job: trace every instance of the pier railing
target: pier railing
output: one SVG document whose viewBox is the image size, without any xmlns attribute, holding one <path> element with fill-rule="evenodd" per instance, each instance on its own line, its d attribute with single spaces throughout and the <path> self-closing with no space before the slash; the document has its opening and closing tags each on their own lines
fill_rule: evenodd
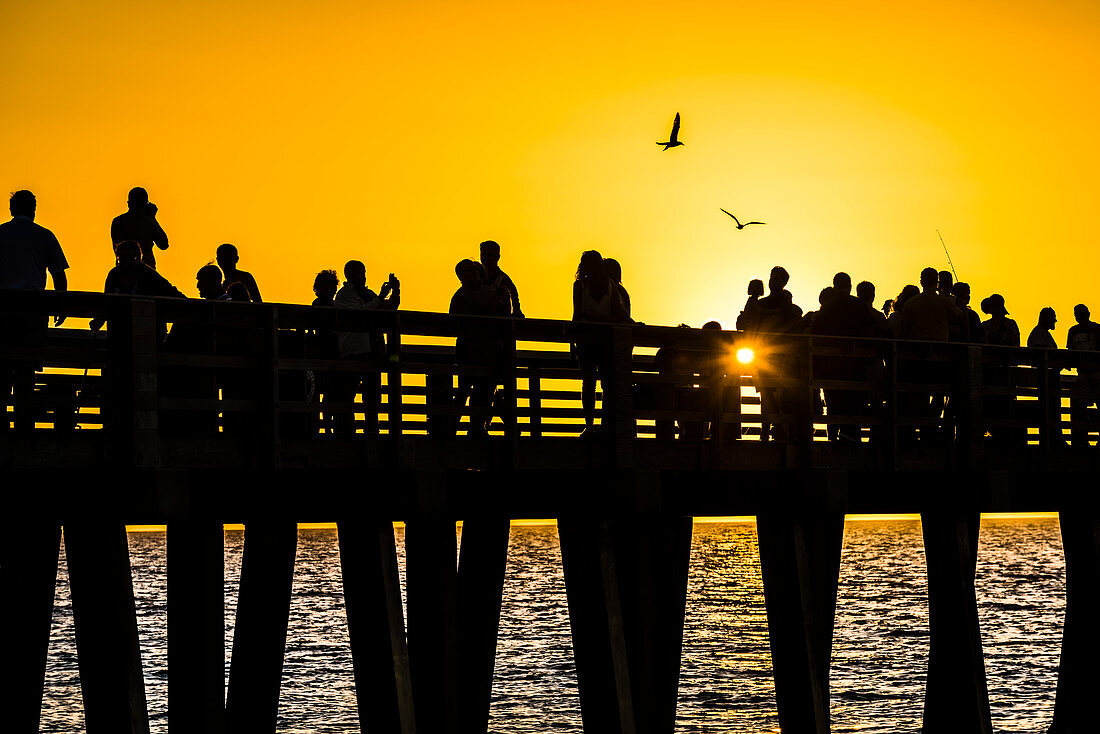
<svg viewBox="0 0 1100 734">
<path fill-rule="evenodd" d="M 1067 612 L 1053 732 L 1091 730 L 1100 650 L 1100 518 L 1094 493 L 1099 460 L 1095 403 L 1100 354 L 956 344 L 471 317 L 415 312 L 365 312 L 286 305 L 0 291 L 0 324 L 32 315 L 106 320 L 106 330 L 50 329 L 44 343 L 0 341 L 0 362 L 17 387 L 0 444 L 5 524 L 0 545 L 0 587 L 25 604 L 0 604 L 0 706 L 20 732 L 37 727 L 61 531 L 64 527 L 88 732 L 148 730 L 124 523 L 164 523 L 168 526 L 169 723 L 171 731 L 275 731 L 298 520 L 336 521 L 363 731 L 485 732 L 511 517 L 557 518 L 585 730 L 596 732 L 672 732 L 693 515 L 756 515 L 780 723 L 786 732 L 829 731 L 828 672 L 844 516 L 848 512 L 921 512 L 929 574 L 930 648 L 924 731 L 991 732 L 974 584 L 980 511 L 1058 510 L 1067 560 Z M 224 686 L 223 523 L 243 521 L 247 529 L 228 690 Z M 595 429 L 586 433 L 579 354 L 599 371 Z M 334 346 L 339 333 L 365 333 L 372 348 L 366 357 L 339 359 Z M 392 525 L 406 522 L 406 615 L 403 608 Z M 453 396 L 464 385 L 482 398 L 464 407 Z M 456 363 L 455 339 L 475 345 Z M 460 562 L 454 523 L 463 521 Z M 486 436 L 475 424 L 491 418 Z"/>
</svg>

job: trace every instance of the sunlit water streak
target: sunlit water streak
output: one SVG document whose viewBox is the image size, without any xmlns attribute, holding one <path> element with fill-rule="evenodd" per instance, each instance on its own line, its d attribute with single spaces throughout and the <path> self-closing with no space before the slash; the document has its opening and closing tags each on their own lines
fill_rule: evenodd
<svg viewBox="0 0 1100 734">
<path fill-rule="evenodd" d="M 913 521 L 848 522 L 845 533 L 832 662 L 833 731 L 883 734 L 919 731 L 928 640 L 925 571 L 919 522 Z M 751 523 L 697 524 L 694 529 L 678 715 L 679 731 L 778 732 L 755 526 Z M 1064 604 L 1064 564 L 1056 519 L 984 521 L 981 532 L 977 587 L 994 725 L 999 732 L 1042 732 L 1049 723 L 1053 705 Z M 554 730 L 581 731 L 580 714 L 556 529 L 549 526 L 516 526 L 512 531 L 498 649 L 490 731 L 513 734 Z M 281 695 L 279 731 L 296 734 L 359 731 L 335 530 L 301 530 Z M 153 732 L 167 731 L 165 533 L 152 532 L 129 534 L 147 694 Z M 63 560 L 59 576 L 43 714 L 43 732 L 68 732 L 84 729 L 66 568 Z M 227 676 L 243 533 L 226 531 Z M 403 530 L 397 529 L 399 564 L 404 579 Z"/>
</svg>

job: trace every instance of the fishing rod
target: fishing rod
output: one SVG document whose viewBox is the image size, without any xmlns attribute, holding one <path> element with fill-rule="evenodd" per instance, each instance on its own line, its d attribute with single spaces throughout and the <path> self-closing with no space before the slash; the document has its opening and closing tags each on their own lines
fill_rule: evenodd
<svg viewBox="0 0 1100 734">
<path fill-rule="evenodd" d="M 936 231 L 945 252 L 953 277 L 957 283 L 958 277 L 953 266 L 952 260 L 945 242 L 942 237 L 938 228 Z"/>
</svg>

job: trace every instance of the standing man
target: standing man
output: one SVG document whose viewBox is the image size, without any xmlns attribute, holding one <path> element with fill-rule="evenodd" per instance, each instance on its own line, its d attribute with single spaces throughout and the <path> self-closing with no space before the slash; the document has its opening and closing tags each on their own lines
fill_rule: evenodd
<svg viewBox="0 0 1100 734">
<path fill-rule="evenodd" d="M 12 194 L 9 203 L 12 219 L 0 226 L 0 288 L 11 289 L 45 290 L 48 271 L 52 277 L 55 291 L 67 291 L 66 270 L 69 266 L 59 243 L 51 231 L 35 223 L 36 199 L 31 191 L 21 190 Z M 29 433 L 33 429 L 34 417 L 29 407 L 34 385 L 34 374 L 42 366 L 34 360 L 0 362 L 0 406 L 5 412 L 13 391 L 17 431 Z M 48 316 L 35 314 L 12 313 L 4 315 L 6 338 L 12 346 L 34 348 L 43 346 L 48 326 Z M 65 319 L 65 315 L 56 315 L 54 325 L 59 326 Z M 6 416 L 1 424 L 4 431 L 9 428 Z"/>
<path fill-rule="evenodd" d="M 518 318 L 524 317 L 520 307 L 518 291 L 511 278 L 499 268 L 500 250 L 499 244 L 494 241 L 485 241 L 480 244 L 480 260 L 485 269 L 486 275 L 485 286 L 499 298 L 509 305 L 509 311 L 503 315 L 508 315 Z"/>
<path fill-rule="evenodd" d="M 156 261 L 154 253 L 154 246 L 165 251 L 169 245 L 167 236 L 156 219 L 157 207 L 149 201 L 148 193 L 144 188 L 136 187 L 130 190 L 127 201 L 128 211 L 114 218 L 111 227 L 111 235 L 113 247 L 126 240 L 132 240 L 139 243 L 141 250 L 141 261 L 151 268 L 156 269 Z"/>
<path fill-rule="evenodd" d="M 337 333 L 340 358 L 368 362 L 366 373 L 344 372 L 332 387 L 334 402 L 351 403 L 361 386 L 366 424 L 365 435 L 377 435 L 379 375 L 386 349 L 382 335 L 376 328 L 363 331 Z M 367 287 L 365 265 L 359 260 L 350 260 L 344 267 L 345 282 L 334 298 L 335 308 L 362 310 L 396 310 L 400 303 L 400 283 L 392 272 L 377 294 Z M 354 411 L 342 410 L 333 415 L 334 428 L 339 434 L 349 435 L 354 433 Z"/>
<path fill-rule="evenodd" d="M 218 265 L 224 273 L 224 279 L 227 288 L 234 283 L 240 283 L 247 289 L 250 301 L 258 303 L 262 301 L 258 287 L 254 278 L 250 273 L 237 268 L 239 257 L 237 248 L 231 244 L 221 244 L 216 251 L 216 258 Z"/>
<path fill-rule="evenodd" d="M 1100 369 L 1096 368 L 1097 360 L 1089 360 L 1092 366 L 1078 366 L 1077 371 L 1077 384 L 1070 402 L 1071 406 L 1071 420 L 1075 423 L 1088 421 L 1090 407 L 1097 402 L 1097 397 L 1100 392 Z M 1077 304 L 1074 308 L 1074 316 L 1077 323 L 1069 329 L 1067 340 L 1067 349 L 1096 352 L 1100 351 L 1100 324 L 1091 321 L 1089 308 L 1083 304 Z M 1088 446 L 1088 429 L 1071 429 L 1071 439 L 1074 446 Z"/>
</svg>

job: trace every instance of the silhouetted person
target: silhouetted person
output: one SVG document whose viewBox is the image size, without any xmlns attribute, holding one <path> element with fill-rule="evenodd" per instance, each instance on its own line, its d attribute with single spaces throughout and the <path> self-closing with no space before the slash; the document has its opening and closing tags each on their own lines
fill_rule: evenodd
<svg viewBox="0 0 1100 734">
<path fill-rule="evenodd" d="M 105 280 L 104 293 L 138 296 L 187 298 L 186 296 L 156 271 L 141 262 L 141 252 L 139 243 L 129 240 L 118 244 L 116 248 L 117 264 L 109 272 Z M 93 318 L 89 325 L 94 332 L 104 324 L 104 318 Z"/>
<path fill-rule="evenodd" d="M 745 320 L 746 330 L 762 341 L 767 338 L 761 334 L 785 334 L 799 331 L 802 318 L 802 309 L 793 303 L 792 294 L 785 288 L 789 281 L 789 274 L 782 266 L 774 266 L 770 272 L 768 284 L 769 294 L 746 306 Z M 792 373 L 796 364 L 791 358 L 777 353 L 765 363 L 758 361 L 752 363 L 761 400 L 762 412 L 765 416 L 789 413 L 801 404 L 789 389 L 759 385 L 761 380 Z M 791 436 L 785 424 L 770 424 L 770 436 L 776 440 L 786 440 Z M 765 418 L 761 431 L 767 431 L 768 423 Z"/>
<path fill-rule="evenodd" d="M 630 321 L 630 317 L 607 273 L 604 260 L 598 251 L 591 250 L 583 252 L 577 269 L 572 291 L 573 322 L 626 323 Z M 595 417 L 595 389 L 597 373 L 603 386 L 604 395 L 611 396 L 612 356 L 610 342 L 576 343 L 575 350 L 582 375 L 582 409 L 586 427 L 581 436 L 591 435 Z M 605 399 L 605 418 L 607 400 Z"/>
<path fill-rule="evenodd" d="M 938 272 L 938 281 L 937 290 L 938 294 L 946 298 L 953 303 L 955 302 L 953 291 L 953 276 L 950 271 L 944 270 Z"/>
<path fill-rule="evenodd" d="M 892 312 L 892 308 L 894 303 L 894 299 L 886 299 L 883 303 L 881 311 L 885 318 L 888 318 Z"/>
<path fill-rule="evenodd" d="M 1057 349 L 1057 345 L 1051 333 L 1057 322 L 1056 314 L 1053 308 L 1049 307 L 1045 307 L 1040 310 L 1037 324 L 1030 333 L 1027 340 L 1027 347 L 1032 348 Z"/>
<path fill-rule="evenodd" d="M 504 343 L 500 336 L 479 334 L 475 336 L 461 335 L 456 339 L 455 356 L 457 364 L 461 367 L 490 370 L 493 375 L 459 375 L 455 404 L 459 411 L 456 421 L 460 419 L 468 398 L 472 409 L 488 411 L 492 395 L 504 355 Z M 485 269 L 479 263 L 466 259 L 456 265 L 455 271 L 461 285 L 451 298 L 448 312 L 453 315 L 498 316 L 509 316 L 510 304 L 500 292 L 490 289 L 484 282 Z M 487 435 L 490 416 L 485 412 L 477 416 L 471 410 L 467 437 L 481 438 Z"/>
<path fill-rule="evenodd" d="M 906 302 L 911 298 L 919 294 L 921 290 L 915 285 L 907 284 L 893 301 L 891 312 L 887 319 L 887 324 L 890 328 L 893 335 L 896 338 L 900 337 L 901 325 L 901 313 Z"/>
<path fill-rule="evenodd" d="M 332 328 L 320 327 L 306 334 L 306 355 L 311 359 L 334 360 L 340 358 L 336 333 Z M 331 416 L 328 411 L 327 402 L 331 401 L 330 389 L 333 377 L 331 373 L 323 370 L 313 370 L 313 394 L 322 405 L 319 428 L 328 433 L 332 433 Z M 340 286 L 336 270 L 324 270 L 316 274 L 313 286 L 315 298 L 311 304 L 315 307 L 333 307 L 335 294 Z"/>
<path fill-rule="evenodd" d="M 971 290 L 969 284 L 959 281 L 952 286 L 952 293 L 956 307 L 960 309 L 964 317 L 965 325 L 961 331 L 959 341 L 963 341 L 962 334 L 966 335 L 966 342 L 979 344 L 985 343 L 984 332 L 980 318 L 976 312 L 969 306 L 971 298 Z"/>
<path fill-rule="evenodd" d="M 982 301 L 981 310 L 991 318 L 981 323 L 983 335 L 987 344 L 994 345 L 1020 347 L 1020 333 L 1018 325 L 1013 319 L 1007 318 L 1008 312 L 1006 308 L 1003 296 L 995 293 Z"/>
<path fill-rule="evenodd" d="M 223 272 L 227 290 L 235 283 L 239 283 L 243 285 L 249 300 L 253 302 L 262 302 L 259 289 L 253 276 L 248 272 L 238 269 L 239 256 L 237 248 L 231 244 L 222 244 L 217 248 L 216 255 L 217 263 Z M 238 297 L 233 297 L 233 300 L 243 300 Z"/>
<path fill-rule="evenodd" d="M 66 270 L 69 266 L 59 243 L 51 231 L 35 223 L 36 199 L 30 191 L 20 190 L 11 195 L 9 203 L 12 220 L 0 225 L 0 288 L 9 289 L 46 290 L 47 272 L 52 276 L 54 291 L 67 291 Z M 0 407 L 5 413 L 0 425 L 5 432 L 9 427 L 5 406 L 14 404 L 16 429 L 21 433 L 30 433 L 34 428 L 33 393 L 36 373 L 42 366 L 38 360 L 0 360 Z M 4 313 L 2 338 L 10 345 L 17 348 L 40 349 L 44 346 L 48 327 L 48 316 L 20 313 Z M 59 313 L 53 321 L 58 327 L 66 318 Z"/>
<path fill-rule="evenodd" d="M 848 337 L 866 337 L 875 335 L 878 323 L 872 314 L 874 310 L 866 301 L 851 295 L 852 285 L 850 275 L 841 271 L 834 276 L 832 297 L 823 303 L 813 324 L 812 333 L 816 335 Z M 868 363 L 864 358 L 823 356 L 814 359 L 814 376 L 832 380 L 866 381 Z M 824 393 L 826 406 L 831 416 L 860 416 L 867 398 L 863 391 L 826 389 Z M 852 442 L 860 442 L 860 426 L 852 423 L 836 424 L 835 434 L 831 434 L 830 438 Z"/>
<path fill-rule="evenodd" d="M 1002 295 L 994 294 L 982 300 L 980 309 L 991 317 L 981 324 L 985 343 L 992 346 L 1020 347 L 1020 332 L 1017 324 L 1013 319 L 1007 318 L 1008 313 Z M 983 368 L 983 384 L 995 388 L 1005 388 L 1010 387 L 1012 356 L 1001 350 L 985 350 L 986 359 Z M 1011 395 L 986 395 L 983 401 L 983 415 L 990 419 L 1005 419 L 1014 417 L 1017 412 L 1015 397 Z M 995 442 L 1023 446 L 1025 433 L 1018 427 L 989 426 L 988 430 Z"/>
<path fill-rule="evenodd" d="M 155 247 L 165 251 L 169 245 L 168 238 L 163 229 L 156 219 L 157 207 L 149 201 L 148 193 L 144 188 L 136 187 L 129 191 L 127 202 L 128 211 L 114 218 L 111 225 L 111 239 L 114 246 L 126 240 L 132 240 L 139 243 L 142 254 L 141 261 L 151 268 L 156 269 Z"/>
<path fill-rule="evenodd" d="M 799 332 L 808 334 L 812 333 L 814 324 L 820 312 L 820 308 L 833 298 L 834 290 L 832 286 L 827 286 L 820 291 L 818 299 L 819 309 L 808 312 L 801 318 L 799 325 Z"/>
<path fill-rule="evenodd" d="M 1097 403 L 1097 397 L 1100 392 L 1100 359 L 1088 361 L 1092 364 L 1081 365 L 1077 369 L 1077 382 L 1071 398 L 1071 421 L 1080 424 L 1090 420 L 1090 407 Z M 1077 304 L 1074 308 L 1075 325 L 1070 328 L 1067 335 L 1067 349 L 1092 352 L 1100 352 L 1100 324 L 1091 321 L 1090 312 L 1085 304 Z M 1071 429 L 1071 439 L 1074 446 L 1087 446 L 1089 430 L 1084 428 Z"/>
<path fill-rule="evenodd" d="M 367 363 L 363 374 L 343 373 L 338 384 L 333 386 L 334 402 L 351 404 L 361 386 L 368 434 L 377 434 L 377 407 L 380 369 L 386 358 L 386 345 L 379 329 L 371 329 L 367 331 L 341 332 L 337 335 L 341 358 Z M 344 270 L 345 282 L 334 297 L 334 307 L 355 310 L 396 310 L 400 303 L 400 283 L 392 272 L 377 294 L 366 286 L 366 267 L 361 261 L 351 260 L 346 263 Z M 337 432 L 345 434 L 354 434 L 353 412 L 341 410 L 333 419 Z"/>
<path fill-rule="evenodd" d="M 624 307 L 628 317 L 631 317 L 631 303 L 629 293 L 622 284 L 622 273 L 621 266 L 617 260 L 610 258 L 605 258 L 604 261 L 611 283 Z"/>
<path fill-rule="evenodd" d="M 862 281 L 856 287 L 856 295 L 859 300 L 863 302 L 870 312 L 875 322 L 876 326 L 868 336 L 885 337 L 890 336 L 890 330 L 886 323 L 887 318 L 886 313 L 875 308 L 874 303 L 876 292 L 874 284 L 869 281 Z"/>
<path fill-rule="evenodd" d="M 207 300 L 229 300 L 223 280 L 222 270 L 215 265 L 209 264 L 200 268 L 196 275 L 196 285 L 200 298 Z"/>
<path fill-rule="evenodd" d="M 749 330 L 755 326 L 749 322 L 755 317 L 755 309 L 758 301 L 764 294 L 764 283 L 759 279 L 751 279 L 747 288 L 747 294 L 748 298 L 744 308 L 738 316 L 735 323 L 735 328 L 740 331 Z"/>
<path fill-rule="evenodd" d="M 501 270 L 498 264 L 500 259 L 500 247 L 498 243 L 490 240 L 480 243 L 480 260 L 485 272 L 485 280 L 484 285 L 496 295 L 496 297 L 508 303 L 509 311 L 508 315 L 518 318 L 523 318 L 517 289 L 511 278 Z"/>
<path fill-rule="evenodd" d="M 922 292 L 908 299 L 904 306 L 899 319 L 899 337 L 909 339 L 945 342 L 949 340 L 951 326 L 962 322 L 963 314 L 950 300 L 936 292 L 937 284 L 942 282 L 935 268 L 925 268 L 921 273 L 920 281 Z M 901 363 L 902 373 L 906 378 L 902 381 L 931 384 L 943 384 L 951 382 L 951 372 L 943 363 L 927 360 L 909 360 Z M 903 400 L 899 396 L 899 405 L 904 405 L 908 416 L 939 418 L 945 402 L 949 397 L 936 392 L 926 395 L 919 393 L 906 393 Z M 927 432 L 922 428 L 920 432 L 923 437 Z"/>
</svg>

